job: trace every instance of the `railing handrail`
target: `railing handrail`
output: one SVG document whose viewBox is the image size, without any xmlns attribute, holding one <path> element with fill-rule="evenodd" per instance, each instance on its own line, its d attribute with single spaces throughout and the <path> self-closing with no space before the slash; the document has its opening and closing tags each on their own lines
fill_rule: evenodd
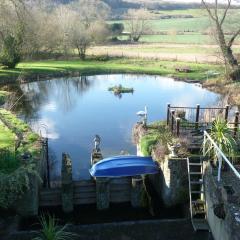
<svg viewBox="0 0 240 240">
<path fill-rule="evenodd" d="M 204 137 L 208 138 L 208 140 L 212 143 L 214 147 L 224 160 L 233 171 L 236 176 L 240 179 L 240 174 L 228 159 L 222 151 L 211 137 L 207 132 L 208 131 L 204 131 Z M 218 181 L 220 181 L 220 179 L 221 179 L 219 174 L 220 174 L 220 170 L 219 172 L 218 177 Z M 219 164 L 219 168 L 221 171 L 221 164 Z M 205 154 L 205 149 L 204 150 L 204 156 Z M 205 143 L 204 146 L 205 147 Z"/>
<path fill-rule="evenodd" d="M 202 109 L 217 110 L 224 110 L 227 108 L 225 107 L 202 107 L 198 108 L 201 109 L 202 111 Z M 174 109 L 191 109 L 195 110 L 197 108 L 195 107 L 186 107 L 174 106 L 170 106 L 170 110 L 171 108 Z"/>
</svg>

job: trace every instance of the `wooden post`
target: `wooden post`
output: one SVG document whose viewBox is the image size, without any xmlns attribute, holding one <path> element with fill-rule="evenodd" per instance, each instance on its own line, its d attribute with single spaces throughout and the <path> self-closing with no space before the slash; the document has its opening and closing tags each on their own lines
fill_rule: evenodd
<svg viewBox="0 0 240 240">
<path fill-rule="evenodd" d="M 234 128 L 234 137 L 237 137 L 237 133 L 239 121 L 239 113 L 237 110 L 235 113 Z"/>
<path fill-rule="evenodd" d="M 167 127 L 169 124 L 170 118 L 169 120 L 170 116 L 170 109 L 171 105 L 169 104 L 167 104 Z"/>
<path fill-rule="evenodd" d="M 72 162 L 68 154 L 63 153 L 62 156 L 62 171 L 61 169 L 62 189 L 61 195 L 62 199 L 62 210 L 66 213 L 70 213 L 72 212 L 74 208 L 73 201 L 73 189 L 72 170 Z"/>
<path fill-rule="evenodd" d="M 109 208 L 110 204 L 110 193 L 109 178 L 101 177 L 100 178 L 96 178 L 96 193 L 97 209 L 100 210 L 104 210 Z"/>
<path fill-rule="evenodd" d="M 197 104 L 196 111 L 196 116 L 195 127 L 197 130 L 199 126 L 199 122 L 200 110 L 200 106 L 201 105 Z"/>
<path fill-rule="evenodd" d="M 228 105 L 226 105 L 225 112 L 225 120 L 228 121 L 229 110 L 230 106 Z"/>
<path fill-rule="evenodd" d="M 178 138 L 180 134 L 180 121 L 181 119 L 180 118 L 176 118 L 176 121 L 177 133 Z"/>
<path fill-rule="evenodd" d="M 142 198 L 142 194 L 144 190 L 143 185 L 143 181 L 142 177 L 132 177 L 132 181 L 131 198 L 131 203 L 132 207 L 137 208 L 138 208 L 142 207 L 143 203 Z"/>
<path fill-rule="evenodd" d="M 173 134 L 174 126 L 174 120 L 175 110 L 172 110 L 171 113 L 172 114 L 171 119 L 171 131 Z"/>
</svg>

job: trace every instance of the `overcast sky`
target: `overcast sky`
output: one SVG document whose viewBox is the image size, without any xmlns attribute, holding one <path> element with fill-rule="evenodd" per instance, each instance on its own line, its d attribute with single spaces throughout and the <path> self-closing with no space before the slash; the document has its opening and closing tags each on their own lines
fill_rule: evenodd
<svg viewBox="0 0 240 240">
<path fill-rule="evenodd" d="M 194 2 L 201 3 L 201 0 L 162 0 L 166 2 L 172 2 L 170 1 L 175 2 L 181 2 L 190 3 Z M 237 3 L 240 4 L 240 0 L 232 0 L 233 3 Z M 227 3 L 227 0 L 219 0 L 219 2 L 223 3 Z M 205 0 L 208 2 L 212 2 L 215 0 Z"/>
</svg>

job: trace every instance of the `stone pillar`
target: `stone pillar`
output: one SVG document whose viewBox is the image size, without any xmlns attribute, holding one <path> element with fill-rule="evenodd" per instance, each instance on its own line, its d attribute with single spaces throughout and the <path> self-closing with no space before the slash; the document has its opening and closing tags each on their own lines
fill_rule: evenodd
<svg viewBox="0 0 240 240">
<path fill-rule="evenodd" d="M 96 178 L 96 193 L 97 209 L 99 210 L 103 210 L 108 209 L 110 204 L 109 205 L 110 199 L 110 193 L 109 178 Z"/>
<path fill-rule="evenodd" d="M 144 190 L 143 183 L 143 179 L 140 177 L 133 177 L 132 180 L 131 198 L 131 203 L 132 207 L 137 208 L 139 208 L 143 206 L 143 195 L 142 195 Z"/>
<path fill-rule="evenodd" d="M 72 171 L 72 162 L 68 154 L 63 153 L 62 158 L 62 169 L 61 173 L 62 187 L 62 209 L 65 213 L 69 213 L 73 211 L 74 207 L 73 202 L 73 190 Z"/>
<path fill-rule="evenodd" d="M 24 218 L 36 216 L 38 215 L 39 203 L 39 180 L 37 176 L 30 174 L 29 175 L 29 188 L 22 197 L 18 200 L 17 205 L 17 212 L 19 215 L 19 216 Z"/>
</svg>

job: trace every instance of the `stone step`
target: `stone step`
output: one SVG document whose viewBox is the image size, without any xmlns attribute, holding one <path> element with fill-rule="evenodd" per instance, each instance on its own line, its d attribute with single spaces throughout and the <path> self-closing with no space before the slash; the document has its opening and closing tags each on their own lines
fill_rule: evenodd
<svg viewBox="0 0 240 240">
<path fill-rule="evenodd" d="M 190 184 L 195 185 L 202 185 L 203 183 L 203 181 L 191 181 Z"/>
<path fill-rule="evenodd" d="M 190 162 L 189 165 L 192 166 L 202 166 L 202 163 L 194 163 Z"/>
<path fill-rule="evenodd" d="M 199 200 L 192 201 L 192 204 L 205 204 L 205 201 L 198 199 Z"/>
<path fill-rule="evenodd" d="M 210 229 L 206 219 L 204 218 L 193 218 L 192 221 L 193 226 L 195 231 L 198 230 L 205 230 L 209 231 Z"/>
<path fill-rule="evenodd" d="M 191 191 L 191 194 L 197 194 L 204 193 L 204 191 L 202 190 L 198 191 Z"/>
<path fill-rule="evenodd" d="M 202 172 L 189 172 L 190 175 L 202 175 Z"/>
</svg>

